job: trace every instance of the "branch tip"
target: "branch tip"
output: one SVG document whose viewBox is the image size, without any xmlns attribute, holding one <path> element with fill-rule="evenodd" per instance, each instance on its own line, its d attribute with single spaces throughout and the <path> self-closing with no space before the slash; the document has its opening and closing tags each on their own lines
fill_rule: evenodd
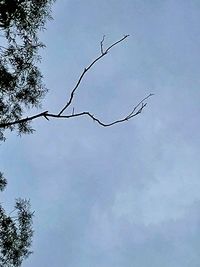
<svg viewBox="0 0 200 267">
<path fill-rule="evenodd" d="M 105 35 L 104 35 L 101 42 L 100 43 L 101 48 L 101 52 L 100 56 L 96 57 L 90 64 L 89 66 L 85 68 L 79 77 L 79 78 L 73 89 L 72 88 L 71 93 L 69 99 L 64 106 L 60 111 L 58 114 L 59 116 L 63 114 L 66 109 L 70 106 L 73 100 L 75 91 L 77 90 L 86 73 L 98 61 L 103 57 L 115 46 L 120 43 L 129 36 L 127 35 L 126 35 L 111 45 L 105 50 L 103 48 L 103 44 L 105 39 Z"/>
</svg>

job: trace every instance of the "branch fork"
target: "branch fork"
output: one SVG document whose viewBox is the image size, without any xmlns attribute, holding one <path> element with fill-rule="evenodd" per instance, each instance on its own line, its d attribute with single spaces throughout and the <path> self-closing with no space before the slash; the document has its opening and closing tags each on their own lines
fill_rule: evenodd
<svg viewBox="0 0 200 267">
<path fill-rule="evenodd" d="M 103 122 L 88 111 L 84 111 L 79 113 L 76 113 L 73 106 L 72 113 L 69 115 L 65 115 L 64 113 L 71 105 L 74 99 L 75 94 L 86 74 L 92 67 L 106 55 L 107 55 L 110 50 L 117 45 L 122 42 L 127 38 L 129 37 L 129 35 L 125 35 L 120 39 L 115 42 L 105 49 L 104 48 L 105 35 L 104 35 L 100 43 L 100 55 L 95 58 L 82 72 L 79 77 L 73 89 L 72 89 L 69 97 L 65 104 L 60 110 L 57 114 L 51 113 L 48 111 L 44 111 L 35 115 L 14 121 L 2 123 L 0 123 L 0 128 L 7 128 L 13 125 L 14 125 L 26 122 L 32 121 L 38 118 L 43 117 L 47 120 L 51 118 L 64 119 L 74 118 L 76 117 L 87 116 L 93 120 L 95 122 L 104 127 L 108 127 L 113 125 L 127 121 L 132 118 L 140 114 L 146 106 L 147 104 L 146 100 L 152 96 L 154 95 L 151 93 L 142 99 L 132 110 L 129 114 L 122 118 L 111 122 L 109 123 L 105 123 Z"/>
</svg>

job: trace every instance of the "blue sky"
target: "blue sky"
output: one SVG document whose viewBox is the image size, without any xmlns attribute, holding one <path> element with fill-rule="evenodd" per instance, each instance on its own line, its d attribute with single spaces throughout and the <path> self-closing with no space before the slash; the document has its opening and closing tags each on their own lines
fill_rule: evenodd
<svg viewBox="0 0 200 267">
<path fill-rule="evenodd" d="M 32 123 L 37 131 L 32 135 L 19 138 L 13 133 L 8 135 L 7 141 L 1 145 L 1 159 L 0 168 L 5 174 L 9 182 L 7 189 L 2 195 L 2 202 L 11 211 L 16 196 L 31 198 L 32 207 L 35 211 L 34 225 L 35 233 L 33 245 L 34 254 L 23 263 L 24 267 L 46 266 L 57 267 L 188 267 L 196 267 L 200 265 L 200 164 L 199 148 L 200 80 L 199 72 L 200 56 L 200 2 L 196 0 L 190 1 L 182 0 L 170 1 L 150 0 L 134 0 L 68 1 L 60 0 L 54 5 L 53 12 L 54 20 L 49 22 L 46 31 L 40 34 L 47 47 L 41 54 L 43 59 L 41 66 L 46 84 L 50 90 L 43 104 L 43 108 L 55 113 L 63 105 L 82 70 L 99 53 L 102 36 L 106 34 L 105 44 L 110 44 L 126 34 L 131 34 L 126 41 L 112 50 L 85 78 L 74 100 L 74 107 L 76 111 L 88 110 L 103 120 L 108 122 L 125 114 L 141 99 L 150 93 L 155 93 L 142 114 L 129 122 L 109 128 L 103 128 L 87 118 L 80 118 L 66 121 L 46 120 L 39 120 Z"/>
</svg>

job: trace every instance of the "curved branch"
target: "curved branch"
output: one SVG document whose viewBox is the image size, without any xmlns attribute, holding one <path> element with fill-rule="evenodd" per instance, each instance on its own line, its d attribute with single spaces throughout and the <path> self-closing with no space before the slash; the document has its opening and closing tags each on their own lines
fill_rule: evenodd
<svg viewBox="0 0 200 267">
<path fill-rule="evenodd" d="M 86 73 L 87 72 L 91 69 L 94 64 L 102 58 L 115 46 L 120 43 L 128 37 L 130 35 L 125 35 L 125 36 L 117 41 L 111 45 L 105 50 L 103 48 L 103 44 L 105 36 L 103 36 L 103 38 L 100 44 L 101 54 L 97 58 L 92 61 L 89 66 L 84 69 L 77 82 L 75 86 L 72 90 L 68 101 L 58 114 L 49 113 L 49 111 L 44 111 L 35 115 L 17 120 L 9 122 L 4 122 L 0 123 L 0 128 L 4 128 L 5 129 L 17 124 L 28 122 L 42 117 L 49 121 L 50 118 L 61 119 L 66 119 L 78 117 L 83 116 L 87 116 L 89 117 L 100 125 L 104 127 L 108 127 L 113 125 L 127 121 L 132 118 L 140 114 L 147 104 L 145 101 L 154 94 L 150 94 L 141 100 L 133 109 L 130 113 L 121 119 L 115 120 L 109 123 L 102 122 L 102 121 L 89 112 L 87 111 L 82 112 L 78 113 L 74 113 L 74 107 L 71 115 L 63 115 L 64 111 L 70 106 L 73 100 L 76 91 L 84 77 Z"/>
<path fill-rule="evenodd" d="M 136 116 L 139 115 L 146 106 L 147 105 L 146 101 L 145 103 L 143 102 L 152 96 L 153 96 L 153 94 L 149 94 L 149 95 L 142 99 L 134 108 L 129 114 L 122 118 L 117 120 L 115 120 L 109 123 L 102 122 L 102 121 L 89 112 L 88 111 L 84 111 L 79 113 L 74 113 L 74 109 L 71 115 L 62 115 L 50 113 L 47 111 L 45 111 L 36 115 L 24 118 L 16 121 L 5 123 L 0 124 L 0 128 L 6 128 L 15 124 L 19 124 L 25 122 L 31 121 L 36 119 L 42 117 L 48 120 L 51 118 L 60 119 L 67 119 L 79 117 L 83 116 L 87 116 L 91 118 L 92 120 L 96 122 L 100 125 L 104 127 L 109 127 L 113 125 L 127 121 Z"/>
<path fill-rule="evenodd" d="M 154 95 L 152 94 L 150 94 L 144 98 L 137 104 L 131 113 L 121 119 L 115 120 L 109 123 L 102 122 L 102 121 L 89 112 L 86 111 L 78 113 L 73 113 L 70 115 L 60 115 L 52 114 L 48 113 L 44 115 L 47 117 L 51 117 L 55 118 L 66 119 L 78 117 L 83 116 L 89 116 L 92 120 L 96 122 L 100 125 L 104 127 L 109 127 L 113 125 L 127 121 L 132 118 L 140 114 L 145 107 L 148 104 L 143 102 L 149 98 L 150 97 Z"/>
</svg>

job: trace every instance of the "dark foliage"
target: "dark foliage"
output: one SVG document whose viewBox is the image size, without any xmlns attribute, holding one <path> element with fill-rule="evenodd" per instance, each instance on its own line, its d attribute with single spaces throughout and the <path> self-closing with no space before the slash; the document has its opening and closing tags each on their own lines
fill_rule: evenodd
<svg viewBox="0 0 200 267">
<path fill-rule="evenodd" d="M 29 256 L 30 252 L 29 247 L 30 247 L 33 233 L 32 226 L 32 222 L 33 212 L 31 214 L 29 201 L 21 199 L 16 200 L 15 209 L 13 212 L 13 216 L 6 215 L 6 213 L 0 204 L 0 267 L 16 267 L 21 266 L 22 261 Z"/>
<path fill-rule="evenodd" d="M 0 191 L 3 191 L 5 188 L 7 184 L 7 182 L 2 173 L 0 171 Z"/>
<path fill-rule="evenodd" d="M 23 260 L 28 257 L 31 252 L 29 249 L 31 242 L 33 233 L 32 226 L 32 220 L 33 214 L 30 210 L 30 206 L 29 201 L 21 199 L 16 200 L 15 208 L 8 216 L 0 203 L 0 267 L 16 267 L 20 266 Z M 5 178 L 4 178 L 2 173 L 0 173 L 0 190 L 3 191 L 7 183 Z"/>
<path fill-rule="evenodd" d="M 42 76 L 37 64 L 40 59 L 37 51 L 44 46 L 38 39 L 38 31 L 43 29 L 47 19 L 50 19 L 50 9 L 51 5 L 54 0 L 0 0 L 0 124 L 15 120 L 21 119 L 27 109 L 39 106 L 42 98 L 47 91 L 42 82 Z M 30 254 L 30 247 L 33 233 L 32 226 L 32 220 L 33 214 L 30 210 L 30 205 L 28 200 L 18 199 L 16 202 L 14 211 L 7 215 L 0 202 L 0 267 L 16 267 L 21 266 L 22 261 Z M 9 126 L 0 129 L 0 141 L 5 140 L 4 131 L 7 129 L 11 130 L 16 129 L 19 134 L 33 132 L 28 122 L 23 122 L 18 124 Z M 2 173 L 0 173 L 0 192 L 5 189 L 7 182 Z"/>
<path fill-rule="evenodd" d="M 50 15 L 50 8 L 53 0 L 0 0 L 0 28 L 1 32 L 0 43 L 0 123 L 4 123 L 15 120 L 19 120 L 23 115 L 27 108 L 35 107 L 39 106 L 41 100 L 47 90 L 42 82 L 42 75 L 36 63 L 40 60 L 38 53 L 38 49 L 44 46 L 38 39 L 38 31 L 45 28 L 44 27 L 46 20 L 51 18 Z M 33 132 L 27 121 L 23 123 L 14 125 L 7 127 L 11 130 L 17 128 L 19 134 Z M 0 129 L 0 140 L 5 140 L 4 131 L 6 129 Z"/>
</svg>

